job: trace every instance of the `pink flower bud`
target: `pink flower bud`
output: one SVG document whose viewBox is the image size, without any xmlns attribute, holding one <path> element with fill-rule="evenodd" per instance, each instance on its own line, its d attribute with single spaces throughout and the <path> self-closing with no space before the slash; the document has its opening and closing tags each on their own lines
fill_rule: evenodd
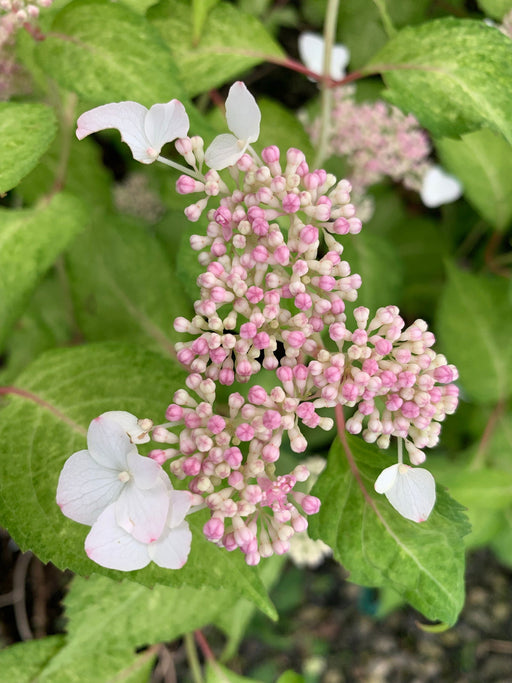
<svg viewBox="0 0 512 683">
<path fill-rule="evenodd" d="M 206 522 L 203 528 L 203 532 L 207 539 L 211 541 L 216 541 L 221 539 L 224 533 L 224 524 L 222 520 L 218 518 L 213 517 Z"/>
</svg>

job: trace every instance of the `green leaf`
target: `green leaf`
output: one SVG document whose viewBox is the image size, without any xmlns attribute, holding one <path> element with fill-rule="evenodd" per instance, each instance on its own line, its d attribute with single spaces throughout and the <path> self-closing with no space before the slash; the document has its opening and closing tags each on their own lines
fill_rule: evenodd
<svg viewBox="0 0 512 683">
<path fill-rule="evenodd" d="M 0 195 L 16 186 L 20 180 L 32 170 L 49 146 L 56 133 L 56 120 L 52 109 L 42 104 L 30 103 L 0 102 L 0 138 L 2 142 L 2 153 L 0 159 Z"/>
<path fill-rule="evenodd" d="M 0 437 L 3 445 L 0 460 L 0 518 L 20 548 L 33 550 L 43 562 L 51 561 L 62 569 L 68 568 L 82 575 L 99 574 L 118 579 L 129 579 L 151 587 L 155 584 L 228 587 L 239 596 L 253 601 L 272 619 L 276 614 L 256 570 L 246 565 L 241 553 L 229 554 L 205 539 L 201 529 L 208 515 L 205 510 L 190 517 L 193 536 L 191 555 L 185 567 L 178 571 L 167 571 L 153 564 L 142 570 L 126 573 L 103 569 L 88 559 L 82 546 L 89 529 L 64 517 L 55 502 L 55 493 L 60 471 L 65 461 L 72 453 L 85 447 L 86 428 L 94 417 L 108 410 L 126 410 L 140 417 L 150 417 L 158 423 L 175 391 L 184 385 L 185 373 L 176 363 L 139 347 L 110 343 L 56 350 L 45 353 L 16 380 L 16 389 L 9 389 L 8 404 L 2 410 Z"/>
<path fill-rule="evenodd" d="M 271 145 L 277 145 L 284 154 L 287 149 L 292 147 L 297 148 L 304 152 L 308 161 L 313 162 L 314 150 L 309 137 L 299 119 L 282 105 L 276 101 L 265 98 L 258 98 L 258 104 L 262 115 L 259 142 L 254 145 L 256 150 L 260 151 L 265 147 Z"/>
<path fill-rule="evenodd" d="M 76 198 L 70 195 L 57 194 L 49 202 L 32 209 L 20 210 L 0 209 L 0 347 L 11 327 L 23 310 L 31 294 L 39 279 L 82 228 L 87 219 L 83 204 Z"/>
<path fill-rule="evenodd" d="M 501 20 L 508 12 L 512 10 L 512 0 L 477 0 L 477 4 L 481 9 L 484 12 L 490 17 L 497 20 Z"/>
<path fill-rule="evenodd" d="M 322 501 L 320 512 L 311 521 L 311 536 L 323 540 L 332 547 L 334 556 L 350 573 L 350 580 L 364 585 L 375 586 L 389 585 L 414 607 L 430 619 L 454 624 L 464 602 L 464 548 L 462 537 L 469 529 L 460 506 L 443 491 L 438 489 L 435 508 L 426 522 L 417 524 L 402 517 L 393 509 L 385 497 L 374 492 L 374 483 L 381 471 L 390 465 L 390 458 L 359 438 L 348 436 L 342 442 L 336 441 L 330 452 L 327 467 L 312 490 Z"/>
<path fill-rule="evenodd" d="M 405 112 L 412 112 L 435 137 L 453 137 L 485 126 L 503 134 L 512 144 L 512 103 L 510 97 L 512 86 L 512 41 L 494 28 L 486 25 L 482 21 L 461 20 L 450 17 L 403 29 L 373 58 L 368 68 L 382 72 L 388 89 L 388 98 Z"/>
<path fill-rule="evenodd" d="M 349 262 L 352 272 L 361 275 L 363 284 L 358 291 L 357 306 L 363 305 L 375 312 L 378 307 L 388 305 L 398 297 L 402 282 L 402 266 L 396 249 L 391 241 L 367 231 L 363 227 L 363 232 L 356 236 L 347 238 L 343 241 L 344 247 L 343 258 Z"/>
<path fill-rule="evenodd" d="M 57 654 L 64 644 L 64 636 L 55 635 L 41 639 L 18 643 L 0 651 L 0 667 L 2 680 L 6 682 L 29 683 L 39 680 L 38 676 L 48 662 Z"/>
<path fill-rule="evenodd" d="M 55 18 L 50 33 L 39 47 L 43 67 L 60 85 L 78 94 L 86 100 L 101 104 L 123 100 L 134 100 L 148 107 L 157 102 L 166 102 L 174 98 L 183 99 L 184 91 L 180 83 L 178 70 L 170 52 L 156 29 L 143 17 L 121 4 L 91 0 L 76 0 L 63 8 Z"/>
<path fill-rule="evenodd" d="M 492 549 L 500 561 L 512 568 L 512 511 L 510 508 L 506 514 L 501 530 L 495 536 L 491 544 Z"/>
<path fill-rule="evenodd" d="M 292 670 L 288 670 L 283 673 L 275 683 L 306 683 L 306 679 L 301 675 Z"/>
<path fill-rule="evenodd" d="M 65 599 L 66 615 L 68 619 L 66 646 L 60 650 L 38 678 L 38 683 L 105 683 L 125 679 L 122 674 L 153 660 L 156 654 L 153 649 L 137 654 L 136 650 L 154 643 L 171 641 L 186 633 L 202 627 L 209 623 L 219 611 L 231 605 L 235 598 L 229 591 L 203 588 L 156 586 L 152 589 L 127 581 L 118 583 L 104 577 L 94 576 L 87 579 L 76 576 Z"/>
<path fill-rule="evenodd" d="M 193 13 L 191 3 L 186 0 L 163 0 L 148 12 L 148 16 L 158 29 L 171 50 L 184 78 L 184 84 L 189 95 L 193 96 L 221 85 L 232 80 L 240 74 L 265 60 L 266 56 L 283 56 L 283 52 L 256 17 L 242 12 L 232 5 L 222 1 L 210 11 L 199 41 L 194 42 Z"/>
<path fill-rule="evenodd" d="M 443 164 L 447 170 L 457 176 L 464 186 L 464 196 L 480 214 L 487 221 L 496 229 L 505 230 L 512 220 L 512 147 L 502 137 L 487 129 L 463 135 L 461 140 L 445 139 L 436 141 L 436 146 Z"/>
<path fill-rule="evenodd" d="M 508 298 L 507 282 L 470 274 L 453 266 L 448 267 L 448 283 L 441 297 L 438 313 L 438 327 L 442 349 L 451 363 L 455 364 L 459 371 L 461 385 L 468 396 L 479 403 L 495 402 L 508 396 L 512 390 L 512 346 L 510 342 L 512 335 L 512 306 Z"/>
<path fill-rule="evenodd" d="M 169 355 L 174 355 L 173 343 L 182 339 L 182 335 L 174 332 L 173 319 L 180 315 L 188 316 L 192 313 L 189 300 L 172 271 L 169 261 L 159 240 L 134 219 L 114 214 L 103 214 L 75 243 L 67 258 L 72 295 L 75 301 L 78 324 L 89 341 L 105 341 L 113 339 L 144 343 Z"/>
<path fill-rule="evenodd" d="M 198 42 L 200 37 L 206 20 L 210 11 L 220 0 L 192 0 L 193 8 L 193 35 L 194 43 Z"/>
</svg>

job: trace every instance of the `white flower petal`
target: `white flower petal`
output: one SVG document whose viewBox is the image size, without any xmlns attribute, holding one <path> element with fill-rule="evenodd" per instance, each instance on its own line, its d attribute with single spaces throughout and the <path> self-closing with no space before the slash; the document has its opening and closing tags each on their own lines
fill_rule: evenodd
<svg viewBox="0 0 512 683">
<path fill-rule="evenodd" d="M 320 75 L 323 74 L 324 46 L 325 45 L 323 36 L 312 32 L 304 32 L 299 36 L 298 43 L 299 54 L 302 61 L 308 69 Z M 350 59 L 350 52 L 348 48 L 341 44 L 334 44 L 331 55 L 330 76 L 338 81 L 345 76 L 345 71 Z"/>
<path fill-rule="evenodd" d="M 433 166 L 428 170 L 423 179 L 420 196 L 424 205 L 430 208 L 434 208 L 444 204 L 452 202 L 456 200 L 462 195 L 463 189 L 461 184 L 455 176 L 446 173 L 440 166 Z"/>
<path fill-rule="evenodd" d="M 140 427 L 138 418 L 134 415 L 126 411 L 107 411 L 101 415 L 106 418 L 111 419 L 118 423 L 128 435 L 132 442 L 137 443 L 145 443 L 150 441 L 150 435 Z"/>
<path fill-rule="evenodd" d="M 88 449 L 92 458 L 105 467 L 118 470 L 120 472 L 127 469 L 127 457 L 129 453 L 137 453 L 137 449 L 131 442 L 124 428 L 115 420 L 110 419 L 106 414 L 103 414 L 91 421 L 88 431 L 87 438 Z"/>
<path fill-rule="evenodd" d="M 346 76 L 346 68 L 350 60 L 350 51 L 344 44 L 335 44 L 332 49 L 330 74 L 333 79 L 340 80 Z"/>
<path fill-rule="evenodd" d="M 160 537 L 164 528 L 169 508 L 169 490 L 166 484 L 162 479 L 158 479 L 155 485 L 149 489 L 140 489 L 133 480 L 129 481 L 123 489 L 115 505 L 117 524 L 137 540 L 143 543 L 151 543 Z"/>
<path fill-rule="evenodd" d="M 172 488 L 168 476 L 162 468 L 157 462 L 148 457 L 142 456 L 136 453 L 130 453 L 127 457 L 128 470 L 133 479 L 136 486 L 141 489 L 148 489 L 154 487 L 160 478 L 166 482 L 169 490 Z"/>
<path fill-rule="evenodd" d="M 431 473 L 423 468 L 413 468 L 406 465 L 400 465 L 394 486 L 384 493 L 391 504 L 402 516 L 415 522 L 423 522 L 428 518 L 434 506 L 436 498 L 435 481 Z"/>
<path fill-rule="evenodd" d="M 307 31 L 300 34 L 298 40 L 298 48 L 300 57 L 302 61 L 309 70 L 318 74 L 322 74 L 323 68 L 324 46 L 324 40 L 321 35 Z"/>
<path fill-rule="evenodd" d="M 143 163 L 151 163 L 156 159 L 146 151 L 150 145 L 145 134 L 144 122 L 148 109 L 141 104 L 130 101 L 112 103 L 100 106 L 86 112 L 80 116 L 77 122 L 77 129 L 76 134 L 79 140 L 92 133 L 111 128 L 119 130 L 122 139 L 130 148 L 135 159 Z"/>
<path fill-rule="evenodd" d="M 387 492 L 394 484 L 398 475 L 398 470 L 399 464 L 397 463 L 383 470 L 375 482 L 374 487 L 377 493 L 381 494 Z"/>
<path fill-rule="evenodd" d="M 140 569 L 146 566 L 150 561 L 147 545 L 139 542 L 132 536 L 117 525 L 115 511 L 115 504 L 112 504 L 102 513 L 92 528 L 85 541 L 85 550 L 90 559 L 102 566 L 107 568 L 128 571 Z"/>
<path fill-rule="evenodd" d="M 239 141 L 234 135 L 228 134 L 221 134 L 215 138 L 205 152 L 205 162 L 209 168 L 216 170 L 220 170 L 235 164 L 242 155 L 244 150 L 239 146 Z"/>
<path fill-rule="evenodd" d="M 151 559 L 157 564 L 162 567 L 170 569 L 180 569 L 186 563 L 190 550 L 192 538 L 188 523 L 182 522 L 180 525 L 172 529 L 167 528 L 159 539 L 155 542 L 148 545 L 148 552 Z"/>
<path fill-rule="evenodd" d="M 145 118 L 144 125 L 145 134 L 152 148 L 159 153 L 164 144 L 187 135 L 189 128 L 189 120 L 184 105 L 178 100 L 174 99 L 169 102 L 164 104 L 156 104 L 151 107 Z"/>
<path fill-rule="evenodd" d="M 170 528 L 174 528 L 180 525 L 189 511 L 191 506 L 191 494 L 187 491 L 172 490 L 170 497 L 169 516 L 168 514 L 167 524 Z"/>
<path fill-rule="evenodd" d="M 239 139 L 249 143 L 254 142 L 258 139 L 260 130 L 261 113 L 255 99 L 242 81 L 238 81 L 231 86 L 226 102 L 226 118 L 229 130 Z"/>
<path fill-rule="evenodd" d="M 62 511 L 66 516 L 75 521 L 84 524 L 93 525 L 105 508 L 118 498 L 123 487 L 123 483 L 119 479 L 117 470 L 107 468 L 99 464 L 92 458 L 86 449 L 73 454 L 65 463 L 59 478 L 56 500 Z"/>
</svg>

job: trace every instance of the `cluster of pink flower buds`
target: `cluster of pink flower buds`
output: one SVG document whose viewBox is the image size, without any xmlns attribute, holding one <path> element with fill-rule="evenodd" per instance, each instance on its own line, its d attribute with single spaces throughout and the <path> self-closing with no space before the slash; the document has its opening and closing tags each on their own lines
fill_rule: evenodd
<svg viewBox="0 0 512 683">
<path fill-rule="evenodd" d="M 355 86 L 349 85 L 338 88 L 333 91 L 334 103 L 331 116 L 329 147 L 333 154 L 346 158 L 348 165 L 348 176 L 352 184 L 355 195 L 359 198 L 364 195 L 368 187 L 388 177 L 394 181 L 403 183 L 405 187 L 419 191 L 425 174 L 432 164 L 429 160 L 430 148 L 428 136 L 420 127 L 415 117 L 411 115 L 404 115 L 400 110 L 381 101 L 369 103 L 358 103 L 355 99 Z M 308 128 L 314 142 L 318 138 L 320 122 L 315 120 Z"/>
</svg>

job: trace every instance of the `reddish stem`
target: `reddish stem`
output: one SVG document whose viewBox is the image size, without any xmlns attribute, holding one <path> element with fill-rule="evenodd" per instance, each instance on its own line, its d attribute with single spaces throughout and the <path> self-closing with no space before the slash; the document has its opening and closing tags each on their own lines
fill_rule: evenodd
<svg viewBox="0 0 512 683">
<path fill-rule="evenodd" d="M 206 660 L 212 662 L 216 662 L 215 656 L 212 651 L 204 635 L 201 630 L 195 630 L 194 633 L 195 638 L 200 649 L 202 653 Z"/>
</svg>

